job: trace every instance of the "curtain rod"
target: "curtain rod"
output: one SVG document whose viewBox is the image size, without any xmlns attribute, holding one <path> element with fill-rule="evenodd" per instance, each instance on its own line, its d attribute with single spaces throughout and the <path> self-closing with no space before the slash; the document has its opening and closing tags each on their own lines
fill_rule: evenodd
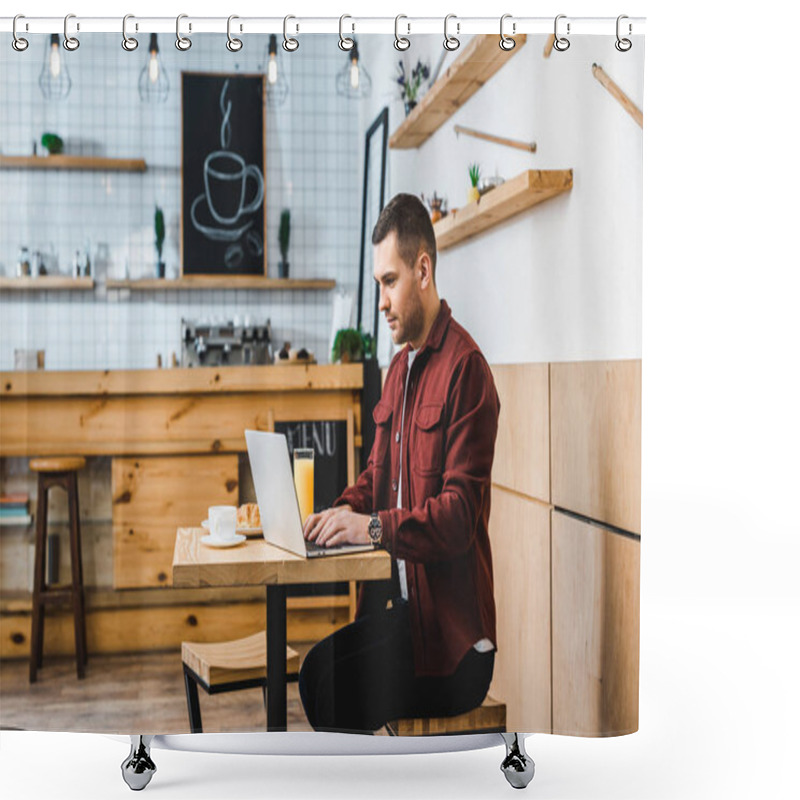
<svg viewBox="0 0 800 800">
<path fill-rule="evenodd" d="M 615 35 L 617 22 L 615 18 L 559 16 L 559 35 Z M 341 23 L 341 31 L 345 35 L 373 33 L 394 35 L 396 22 L 394 17 L 346 17 Z M 449 36 L 500 33 L 500 17 L 451 17 L 448 24 Z M 69 19 L 69 35 L 74 36 L 85 33 L 122 33 L 122 17 L 86 17 L 71 15 Z M 231 30 L 236 34 L 283 34 L 285 17 L 259 17 L 241 16 L 233 20 Z M 506 36 L 517 34 L 553 34 L 555 17 L 517 17 L 505 15 L 503 29 Z M 339 17 L 315 17 L 293 16 L 288 19 L 289 34 L 319 33 L 340 34 Z M 145 33 L 176 33 L 176 17 L 134 17 L 129 18 L 126 28 L 128 36 Z M 402 16 L 397 22 L 399 35 L 430 34 L 444 35 L 444 17 L 406 17 Z M 180 29 L 183 36 L 200 33 L 227 33 L 228 17 L 181 16 Z M 64 33 L 65 17 L 23 17 L 17 20 L 17 35 Z M 624 36 L 644 34 L 646 17 L 630 17 L 623 20 L 622 31 Z M 12 33 L 13 17 L 0 17 L 0 32 Z"/>
</svg>

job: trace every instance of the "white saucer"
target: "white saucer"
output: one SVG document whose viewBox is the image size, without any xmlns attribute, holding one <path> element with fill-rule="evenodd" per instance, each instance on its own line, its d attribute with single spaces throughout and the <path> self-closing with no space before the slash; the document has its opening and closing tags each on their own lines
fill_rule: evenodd
<svg viewBox="0 0 800 800">
<path fill-rule="evenodd" d="M 200 538 L 200 542 L 208 546 L 223 548 L 235 546 L 240 544 L 246 540 L 245 536 L 237 534 L 231 539 L 219 539 L 209 534 Z"/>
<path fill-rule="evenodd" d="M 236 530 L 237 534 L 242 534 L 248 536 L 253 536 L 263 533 L 262 527 L 237 527 Z M 200 523 L 203 528 L 210 530 L 209 520 L 204 520 Z"/>
</svg>

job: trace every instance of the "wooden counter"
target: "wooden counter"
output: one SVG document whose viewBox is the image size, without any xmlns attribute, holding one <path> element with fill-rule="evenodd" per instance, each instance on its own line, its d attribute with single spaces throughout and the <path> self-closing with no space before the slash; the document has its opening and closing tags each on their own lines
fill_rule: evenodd
<svg viewBox="0 0 800 800">
<path fill-rule="evenodd" d="M 199 525 L 211 504 L 237 504 L 256 498 L 243 496 L 240 484 L 240 456 L 246 453 L 245 429 L 274 431 L 276 422 L 318 420 L 347 422 L 348 482 L 355 480 L 356 448 L 360 446 L 362 365 L 277 365 L 265 366 L 178 368 L 156 370 L 0 372 L 0 457 L 23 457 L 56 455 L 111 456 L 111 508 L 101 513 L 103 519 L 110 512 L 113 541 L 113 588 L 168 587 L 172 582 L 172 552 L 176 528 Z"/>
<path fill-rule="evenodd" d="M 0 372 L 0 456 L 187 454 L 245 452 L 244 428 L 270 430 L 275 419 L 344 419 L 352 409 L 356 436 L 361 430 L 359 394 L 362 386 L 362 366 L 358 365 L 288 365 L 149 370 Z"/>
</svg>

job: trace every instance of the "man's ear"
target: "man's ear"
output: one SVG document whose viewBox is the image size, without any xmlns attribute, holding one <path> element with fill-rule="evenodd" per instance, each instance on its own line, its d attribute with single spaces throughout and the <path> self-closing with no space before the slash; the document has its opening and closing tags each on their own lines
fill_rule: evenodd
<svg viewBox="0 0 800 800">
<path fill-rule="evenodd" d="M 433 280 L 431 259 L 427 252 L 423 251 L 419 257 L 417 263 L 417 269 L 419 270 L 420 278 L 420 288 L 424 290 L 431 284 Z"/>
</svg>

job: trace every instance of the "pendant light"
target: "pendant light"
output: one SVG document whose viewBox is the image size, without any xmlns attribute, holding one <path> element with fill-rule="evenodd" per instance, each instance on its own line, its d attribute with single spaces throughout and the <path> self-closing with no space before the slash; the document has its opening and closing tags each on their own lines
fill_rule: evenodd
<svg viewBox="0 0 800 800">
<path fill-rule="evenodd" d="M 169 93 L 169 80 L 160 58 L 156 33 L 151 33 L 150 39 L 148 60 L 140 74 L 138 83 L 140 98 L 143 102 L 156 103 L 165 103 Z"/>
<path fill-rule="evenodd" d="M 45 52 L 44 62 L 39 79 L 40 88 L 45 98 L 50 99 L 65 99 L 69 94 L 72 84 L 65 60 L 61 55 L 58 34 L 51 34 L 49 45 Z"/>
<path fill-rule="evenodd" d="M 353 39 L 353 46 L 347 54 L 347 63 L 339 72 L 336 77 L 336 88 L 339 95 L 354 99 L 368 97 L 371 91 L 372 82 L 368 72 L 360 63 L 357 43 Z"/>
<path fill-rule="evenodd" d="M 269 39 L 267 50 L 267 65 L 266 69 L 267 83 L 267 101 L 270 106 L 280 106 L 284 104 L 288 95 L 288 83 L 283 70 L 279 70 L 277 59 L 277 39 L 276 35 L 272 34 Z"/>
</svg>

